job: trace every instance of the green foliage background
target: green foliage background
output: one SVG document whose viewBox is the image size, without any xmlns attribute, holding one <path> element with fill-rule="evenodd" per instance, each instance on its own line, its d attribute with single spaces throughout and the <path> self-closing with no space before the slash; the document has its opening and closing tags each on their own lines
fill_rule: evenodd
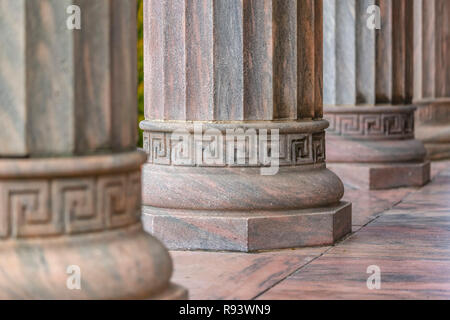
<svg viewBox="0 0 450 320">
<path fill-rule="evenodd" d="M 143 64 L 143 0 L 138 0 L 137 4 L 138 6 L 138 42 L 137 46 L 138 52 L 138 73 L 139 77 L 138 96 L 138 107 L 139 117 L 138 119 L 140 123 L 144 118 L 144 86 L 143 79 L 144 81 Z M 139 136 L 138 147 L 142 147 L 142 132 L 139 128 Z"/>
</svg>

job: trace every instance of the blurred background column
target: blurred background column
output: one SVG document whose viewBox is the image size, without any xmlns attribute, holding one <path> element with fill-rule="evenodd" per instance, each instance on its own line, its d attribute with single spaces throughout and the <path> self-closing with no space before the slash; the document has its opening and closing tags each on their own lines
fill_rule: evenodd
<svg viewBox="0 0 450 320">
<path fill-rule="evenodd" d="M 450 0 L 414 0 L 414 29 L 415 33 L 414 40 L 414 63 L 415 67 L 414 96 L 414 101 L 419 107 L 416 117 L 416 132 L 417 138 L 424 142 L 430 159 L 437 160 L 450 158 Z"/>
<path fill-rule="evenodd" d="M 406 0 L 324 0 L 324 94 L 325 116 L 330 122 L 330 127 L 327 131 L 327 156 L 330 168 L 340 176 L 349 187 L 380 189 L 407 186 L 422 186 L 430 180 L 430 165 L 425 159 L 426 152 L 422 142 L 415 139 L 414 133 L 414 112 L 416 107 L 412 105 L 413 87 L 413 2 Z M 380 23 L 377 27 L 377 19 Z"/>
<path fill-rule="evenodd" d="M 117 0 L 0 0 L 0 272 L 0 299 L 98 299 L 151 298 L 169 299 L 186 297 L 185 289 L 170 284 L 172 265 L 170 256 L 161 243 L 144 232 L 140 220 L 141 192 L 141 165 L 145 162 L 146 154 L 136 151 L 137 129 L 136 2 Z M 81 29 L 73 29 L 77 19 L 81 18 Z"/>
<path fill-rule="evenodd" d="M 329 124 L 322 119 L 322 23 L 322 0 L 218 0 L 212 1 L 144 0 L 145 96 L 145 119 L 141 124 L 144 134 L 144 147 L 150 156 L 144 168 L 144 218 L 146 229 L 158 237 L 171 249 L 191 249 L 249 251 L 267 249 L 332 244 L 351 230 L 351 204 L 339 202 L 343 195 L 343 186 L 339 178 L 325 167 L 325 129 Z M 243 148 L 239 147 L 235 140 L 243 142 Z"/>
</svg>

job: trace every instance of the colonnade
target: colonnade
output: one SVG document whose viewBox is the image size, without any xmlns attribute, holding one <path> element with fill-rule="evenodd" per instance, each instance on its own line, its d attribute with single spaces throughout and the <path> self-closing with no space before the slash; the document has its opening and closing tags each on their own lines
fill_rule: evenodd
<svg viewBox="0 0 450 320">
<path fill-rule="evenodd" d="M 132 0 L 0 0 L 0 213 L 0 298 L 62 299 L 179 299 L 188 297 L 186 289 L 171 283 L 172 263 L 168 250 L 197 250 L 252 251 L 332 244 L 351 232 L 352 204 L 342 201 L 345 184 L 374 189 L 424 185 L 430 178 L 430 159 L 450 156 L 449 121 L 450 73 L 448 46 L 450 29 L 450 3 L 446 0 L 191 0 L 144 0 L 145 94 L 145 120 L 139 124 L 144 133 L 143 151 L 137 149 L 136 1 Z M 67 7 L 74 5 L 81 9 L 81 30 L 67 28 Z M 379 9 L 381 29 L 371 28 L 367 23 L 371 4 Z M 81 271 L 80 290 L 70 288 L 68 270 Z"/>
</svg>

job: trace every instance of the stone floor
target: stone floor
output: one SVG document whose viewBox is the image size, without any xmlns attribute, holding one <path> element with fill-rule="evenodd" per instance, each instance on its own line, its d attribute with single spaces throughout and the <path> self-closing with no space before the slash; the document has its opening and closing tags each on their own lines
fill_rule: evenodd
<svg viewBox="0 0 450 320">
<path fill-rule="evenodd" d="M 353 202 L 353 234 L 331 247 L 306 248 L 255 253 L 251 254 L 212 252 L 171 252 L 176 267 L 173 281 L 189 288 L 191 299 L 450 299 L 450 162 L 434 162 L 432 166 L 432 182 L 423 188 L 404 188 L 386 191 L 366 191 L 346 189 L 345 200 Z M 367 278 L 371 275 L 366 273 L 369 265 L 379 266 L 381 270 L 381 288 L 377 290 L 369 290 L 366 284 Z"/>
</svg>

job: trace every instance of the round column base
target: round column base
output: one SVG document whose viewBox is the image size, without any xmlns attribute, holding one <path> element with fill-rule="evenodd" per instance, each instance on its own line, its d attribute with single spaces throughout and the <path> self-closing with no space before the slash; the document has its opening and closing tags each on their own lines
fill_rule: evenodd
<svg viewBox="0 0 450 320">
<path fill-rule="evenodd" d="M 374 189 L 384 189 L 413 186 L 421 186 L 430 181 L 430 164 L 425 160 L 426 154 L 426 149 L 421 141 L 414 139 L 414 112 L 416 108 L 412 106 L 355 106 L 349 107 L 339 106 L 325 108 L 326 116 L 331 123 L 330 128 L 327 132 L 327 157 L 329 168 L 340 176 L 346 186 L 355 188 Z"/>
<path fill-rule="evenodd" d="M 426 156 L 427 152 L 422 142 L 416 139 L 398 140 L 379 140 L 357 139 L 346 136 L 337 136 L 332 134 L 328 134 L 327 139 L 327 163 L 369 163 L 382 164 L 408 162 L 423 162 Z"/>
<path fill-rule="evenodd" d="M 140 219 L 141 190 L 140 167 L 146 157 L 143 152 L 68 158 L 0 160 L 0 299 L 137 299 L 186 297 L 181 289 L 171 288 L 172 262 L 167 250 L 158 240 L 144 232 Z"/>
<path fill-rule="evenodd" d="M 148 163 L 143 166 L 143 218 L 145 229 L 154 235 L 172 250 L 254 251 L 309 246 L 330 245 L 351 231 L 351 205 L 340 201 L 344 191 L 342 183 L 337 176 L 325 167 L 325 139 L 324 130 L 329 123 L 322 121 L 251 122 L 199 123 L 204 127 L 194 130 L 198 123 L 164 122 L 143 121 L 145 148 L 149 154 Z M 277 166 L 272 174 L 266 175 L 262 171 L 272 166 L 261 163 L 261 157 L 252 163 L 249 159 L 251 155 L 273 155 L 266 147 L 272 145 L 273 132 L 276 128 L 279 132 L 279 156 Z M 229 130 L 242 129 L 237 141 L 246 141 L 242 148 L 229 142 L 236 140 L 229 135 Z M 214 164 L 200 161 L 214 157 L 218 161 Z M 230 154 L 232 159 L 240 158 L 243 162 L 229 164 Z M 184 142 L 180 140 L 180 128 L 185 131 Z M 262 135 L 260 129 L 267 130 L 270 136 Z M 181 162 L 179 157 L 185 152 L 186 156 Z"/>
<path fill-rule="evenodd" d="M 450 99 L 445 99 L 443 98 L 430 101 L 425 101 L 419 102 L 420 106 L 416 115 L 416 133 L 417 139 L 421 140 L 424 143 L 427 150 L 427 158 L 431 160 L 441 160 L 450 159 Z"/>
</svg>

